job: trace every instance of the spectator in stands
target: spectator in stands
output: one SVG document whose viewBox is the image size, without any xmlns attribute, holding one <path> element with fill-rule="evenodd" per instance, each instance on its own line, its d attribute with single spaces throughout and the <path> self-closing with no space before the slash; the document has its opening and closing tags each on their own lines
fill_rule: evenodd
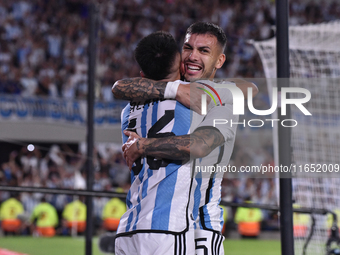
<svg viewBox="0 0 340 255">
<path fill-rule="evenodd" d="M 262 213 L 260 209 L 256 208 L 238 207 L 236 211 L 235 218 L 234 220 L 237 225 L 238 223 L 238 233 L 243 237 L 258 237 L 261 229 Z M 244 202 L 247 203 L 251 203 L 251 198 L 247 197 Z"/>
<path fill-rule="evenodd" d="M 85 231 L 86 225 L 86 206 L 83 201 L 85 200 L 82 196 L 79 200 L 75 200 L 67 204 L 64 209 L 62 214 L 63 220 L 63 232 L 64 234 L 68 233 L 68 234 L 72 232 L 72 229 L 76 230 L 77 233 L 82 233 Z"/>
<path fill-rule="evenodd" d="M 103 228 L 108 231 L 116 231 L 118 227 L 121 216 L 126 212 L 126 204 L 121 199 L 117 198 L 112 198 L 112 199 L 108 201 L 105 205 L 103 209 L 102 216 L 103 224 Z"/>
<path fill-rule="evenodd" d="M 22 204 L 20 201 L 20 193 L 12 193 L 10 198 L 5 201 L 1 204 L 0 211 L 1 228 L 6 236 L 9 233 L 19 234 L 21 231 L 22 224 L 19 218 L 17 217 L 24 213 L 24 209 Z"/>
<path fill-rule="evenodd" d="M 51 237 L 55 235 L 56 231 L 55 232 L 55 227 L 57 226 L 59 221 L 57 212 L 56 210 L 50 203 L 46 202 L 45 196 L 41 198 L 41 203 L 39 204 L 35 207 L 31 216 L 32 227 L 33 229 L 32 231 L 34 236 L 38 236 Z"/>
<path fill-rule="evenodd" d="M 308 229 L 310 225 L 310 215 L 296 212 L 293 212 L 293 233 L 295 238 L 304 238 L 306 237 L 308 233 Z M 299 208 L 302 207 L 298 204 L 294 203 L 293 206 L 293 208 Z"/>
<path fill-rule="evenodd" d="M 162 30 L 168 31 L 175 36 L 178 41 L 183 37 L 184 29 L 189 24 L 198 19 L 203 20 L 208 20 L 221 26 L 226 32 L 228 39 L 228 58 L 223 68 L 217 72 L 216 77 L 264 77 L 261 63 L 253 46 L 246 43 L 247 39 L 253 39 L 260 40 L 267 39 L 273 35 L 272 27 L 275 21 L 275 4 L 271 1 L 254 1 L 225 3 L 221 2 L 212 4 L 207 0 L 203 0 L 193 6 L 190 2 L 168 1 L 164 3 L 143 1 L 126 2 L 118 1 L 114 4 L 109 0 L 102 0 L 100 4 L 100 30 L 98 44 L 99 52 L 97 74 L 98 81 L 102 82 L 103 90 L 98 86 L 99 98 L 107 99 L 105 86 L 125 77 L 138 76 L 139 69 L 131 53 L 140 39 L 153 31 Z M 27 82 L 23 88 L 9 86 L 16 68 L 23 76 L 37 70 L 42 70 L 36 77 L 48 75 L 52 80 L 61 73 L 59 85 L 53 84 L 61 87 L 57 95 L 65 95 L 65 89 L 69 96 L 83 96 L 84 89 L 81 80 L 82 72 L 79 66 L 86 65 L 86 49 L 88 42 L 88 31 L 84 19 L 89 17 L 83 14 L 89 9 L 86 1 L 73 2 L 55 1 L 51 3 L 37 0 L 25 1 L 1 2 L 0 7 L 0 73 L 7 77 L 0 75 L 0 93 L 25 93 Z M 334 20 L 340 17 L 339 7 L 340 3 L 336 1 L 331 1 L 316 3 L 294 0 L 289 2 L 290 8 L 290 21 L 292 25 Z M 140 15 L 135 15 L 136 9 L 140 10 Z M 55 91 L 46 90 L 54 96 Z M 47 14 L 54 13 L 53 19 Z M 36 86 L 33 81 L 32 87 Z"/>
</svg>

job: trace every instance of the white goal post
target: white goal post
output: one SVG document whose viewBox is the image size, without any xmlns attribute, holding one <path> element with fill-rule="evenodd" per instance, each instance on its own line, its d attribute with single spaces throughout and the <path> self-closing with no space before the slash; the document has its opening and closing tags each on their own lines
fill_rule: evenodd
<svg viewBox="0 0 340 255">
<path fill-rule="evenodd" d="M 298 125 L 292 129 L 291 145 L 293 163 L 298 167 L 293 179 L 293 199 L 300 207 L 317 208 L 322 208 L 334 211 L 340 209 L 340 172 L 333 171 L 340 165 L 340 20 L 332 22 L 297 26 L 290 26 L 289 31 L 290 75 L 290 86 L 303 87 L 311 92 L 311 100 L 305 105 L 312 114 L 312 117 L 302 116 L 298 109 L 291 107 L 292 118 L 298 120 Z M 276 38 L 264 41 L 252 42 L 257 50 L 261 59 L 267 81 L 269 95 L 271 95 L 272 87 L 276 86 Z M 327 216 L 315 215 L 316 223 L 314 233 L 308 247 L 306 254 L 311 255 L 325 254 L 325 247 L 329 234 L 329 226 L 327 222 Z M 294 238 L 295 254 L 300 255 L 307 237 L 305 234 L 301 236 Z M 275 162 L 278 162 L 277 145 L 278 147 L 277 129 L 274 129 L 273 141 Z M 320 167 L 321 173 L 315 172 L 311 173 L 311 167 Z M 311 223 L 307 227 L 309 232 Z M 291 95 L 292 99 L 297 95 Z"/>
</svg>

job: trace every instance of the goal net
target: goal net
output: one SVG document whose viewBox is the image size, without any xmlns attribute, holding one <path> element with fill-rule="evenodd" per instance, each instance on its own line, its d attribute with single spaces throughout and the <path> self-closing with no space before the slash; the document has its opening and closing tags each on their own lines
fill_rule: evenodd
<svg viewBox="0 0 340 255">
<path fill-rule="evenodd" d="M 310 91 L 311 99 L 304 105 L 313 116 L 304 116 L 297 107 L 291 107 L 291 118 L 297 120 L 298 125 L 291 129 L 292 162 L 297 166 L 292 180 L 293 188 L 293 199 L 298 206 L 312 208 L 326 209 L 334 211 L 340 209 L 340 174 L 338 169 L 340 162 L 340 48 L 340 21 L 300 26 L 293 26 L 289 28 L 290 76 L 289 82 L 292 87 L 304 88 Z M 276 38 L 253 43 L 261 59 L 267 81 L 268 91 L 271 96 L 272 87 L 276 86 Z M 313 235 L 305 254 L 312 255 L 326 254 L 325 245 L 329 236 L 330 221 L 327 222 L 328 215 L 314 215 L 316 221 Z M 295 254 L 299 255 L 303 253 L 303 247 L 311 227 L 311 220 L 298 222 L 294 216 L 294 236 Z M 278 162 L 276 127 L 274 131 L 274 140 L 275 161 Z M 307 229 L 299 233 L 295 231 L 298 224 L 306 225 Z M 298 95 L 290 94 L 291 98 L 296 98 Z"/>
</svg>

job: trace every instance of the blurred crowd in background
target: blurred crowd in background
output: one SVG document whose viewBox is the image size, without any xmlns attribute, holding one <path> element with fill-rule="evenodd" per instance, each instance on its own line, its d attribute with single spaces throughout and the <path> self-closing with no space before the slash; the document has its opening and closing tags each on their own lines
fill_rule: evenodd
<svg viewBox="0 0 340 255">
<path fill-rule="evenodd" d="M 32 145 L 23 146 L 18 150 L 13 150 L 9 155 L 8 161 L 1 164 L 0 173 L 0 185 L 4 186 L 8 185 L 12 186 L 35 187 L 61 189 L 86 189 L 86 152 L 83 143 L 79 146 L 69 146 L 65 144 L 58 145 L 54 143 L 51 147 L 43 146 L 36 146 Z M 130 185 L 130 172 L 123 158 L 121 151 L 114 147 L 100 144 L 94 150 L 93 158 L 94 168 L 94 179 L 93 190 L 98 191 L 104 191 L 127 192 Z M 242 178 L 225 178 L 222 187 L 222 194 L 223 200 L 233 202 L 242 202 L 247 198 L 251 198 L 253 203 L 266 204 L 277 204 L 277 200 L 275 186 L 275 180 L 269 176 L 265 176 L 265 178 L 248 178 L 250 173 L 246 173 L 238 176 Z M 21 202 L 24 210 L 23 214 L 26 220 L 33 214 L 34 208 L 40 204 L 42 199 L 52 205 L 56 210 L 61 224 L 62 220 L 62 215 L 66 205 L 80 198 L 76 196 L 68 195 L 33 193 L 22 192 L 16 195 L 17 199 Z M 110 199 L 106 197 L 93 197 L 95 231 L 99 231 L 103 230 L 103 213 L 104 207 Z M 252 156 L 242 149 L 237 148 L 236 153 L 231 160 L 231 164 L 239 169 L 243 166 L 250 164 L 254 164 Z M 263 211 L 263 229 L 278 230 L 278 223 L 270 212 Z M 0 191 L 0 208 L 3 203 L 14 196 L 11 192 Z M 228 208 L 228 219 L 232 222 L 235 211 Z M 272 158 L 266 153 L 261 156 L 267 155 L 265 162 L 273 165 Z M 60 230 L 60 233 L 71 233 Z M 29 233 L 26 228 L 25 233 Z"/>
<path fill-rule="evenodd" d="M 69 146 L 65 144 L 58 145 L 54 144 L 49 147 L 44 146 L 40 147 L 32 145 L 24 146 L 19 150 L 15 150 L 10 153 L 8 162 L 2 163 L 0 171 L 0 185 L 49 188 L 58 189 L 86 189 L 86 156 L 84 144 L 79 146 L 79 150 L 75 151 Z M 100 146 L 95 148 L 93 153 L 94 175 L 93 190 L 98 191 L 104 191 L 127 192 L 129 188 L 130 178 L 130 172 L 120 151 L 109 146 Z M 26 215 L 31 215 L 35 207 L 41 203 L 42 197 L 55 208 L 58 214 L 60 219 L 66 205 L 75 200 L 80 198 L 72 195 L 63 195 L 35 193 L 30 193 L 22 192 L 18 198 L 22 204 Z M 100 227 L 102 219 L 103 209 L 109 198 L 105 197 L 93 197 L 94 213 L 94 220 L 96 227 Z M 3 202 L 13 197 L 12 193 L 4 191 L 0 193 L 0 201 Z"/>
<path fill-rule="evenodd" d="M 189 25 L 198 20 L 209 21 L 220 25 L 224 30 L 228 38 L 227 57 L 226 63 L 217 73 L 216 78 L 231 77 L 256 78 L 264 77 L 261 61 L 249 40 L 264 40 L 274 36 L 273 27 L 275 23 L 275 1 L 263 0 L 228 1 L 218 0 L 183 1 L 175 0 L 154 1 L 148 0 L 102 0 L 98 2 L 99 12 L 99 28 L 97 41 L 96 100 L 114 101 L 111 91 L 112 84 L 118 79 L 139 76 L 139 69 L 133 56 L 133 50 L 141 38 L 157 30 L 169 31 L 176 39 L 180 48 L 183 41 L 186 29 Z M 0 0 L 0 93 L 24 96 L 42 96 L 85 99 L 87 92 L 87 54 L 89 19 L 89 8 L 87 0 L 16 0 L 10 1 Z M 66 145 L 55 144 L 42 151 L 37 147 L 31 152 L 24 146 L 18 150 L 13 150 L 6 161 L 0 163 L 0 185 L 25 186 L 56 188 L 85 188 L 85 155 L 80 148 L 75 150 Z M 126 192 L 129 185 L 129 172 L 120 150 L 104 147 L 104 149 L 96 148 L 94 152 L 95 177 L 93 190 L 113 191 L 119 188 Z M 266 178 L 249 178 L 245 175 L 238 179 L 225 179 L 222 190 L 223 198 L 228 201 L 239 202 L 250 196 L 255 203 L 278 204 L 273 176 Z M 336 1 L 316 1 L 292 0 L 290 4 L 290 25 L 322 22 L 340 18 L 340 3 Z M 265 163 L 273 164 L 272 148 L 266 144 L 256 152 L 236 147 L 231 163 L 236 166 Z M 66 204 L 73 200 L 73 196 L 61 195 L 46 195 L 46 200 L 54 206 L 60 215 Z M 40 202 L 43 195 L 22 193 L 20 198 L 27 213 L 31 213 L 36 205 Z M 94 198 L 95 215 L 99 218 L 107 198 Z M 264 212 L 268 227 L 274 224 L 275 216 Z M 264 86 L 256 97 L 269 101 Z M 11 197 L 9 192 L 0 192 L 0 203 Z"/>
<path fill-rule="evenodd" d="M 161 30 L 168 31 L 173 34 L 181 47 L 187 26 L 198 20 L 209 21 L 220 25 L 228 37 L 227 58 L 226 62 L 215 77 L 237 77 L 250 78 L 264 77 L 262 66 L 255 49 L 247 40 L 264 40 L 274 36 L 273 27 L 275 23 L 275 1 L 263 0 L 228 1 L 218 0 L 185 1 L 173 0 L 156 1 L 144 0 L 102 0 L 97 3 L 99 7 L 99 27 L 97 45 L 97 85 L 96 98 L 104 100 L 112 100 L 111 86 L 116 80 L 128 77 L 139 76 L 139 69 L 133 56 L 133 50 L 140 39 L 154 31 Z M 89 9 L 87 0 L 60 0 L 56 1 L 34 0 L 17 0 L 9 1 L 1 0 L 0 5 L 0 93 L 19 94 L 25 96 L 35 95 L 71 98 L 85 98 L 87 88 L 87 53 L 89 22 Z M 295 0 L 290 2 L 290 21 L 291 25 L 322 22 L 340 18 L 340 3 L 336 1 L 313 1 Z"/>
</svg>

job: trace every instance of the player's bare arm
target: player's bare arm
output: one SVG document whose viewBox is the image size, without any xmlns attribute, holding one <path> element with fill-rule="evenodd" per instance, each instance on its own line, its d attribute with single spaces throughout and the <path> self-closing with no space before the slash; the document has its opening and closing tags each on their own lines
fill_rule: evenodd
<svg viewBox="0 0 340 255">
<path fill-rule="evenodd" d="M 132 102 L 142 103 L 148 100 L 157 99 L 164 99 L 165 90 L 167 83 L 166 81 L 156 81 L 145 78 L 137 77 L 139 78 L 131 78 L 119 80 L 113 85 L 112 90 L 115 98 L 118 99 L 128 100 Z M 188 84 L 180 84 L 177 91 L 176 96 L 172 99 L 175 99 L 186 107 L 191 109 L 199 113 L 201 112 L 201 102 L 200 100 L 201 96 L 204 92 L 196 87 L 203 87 L 199 83 L 194 86 L 188 86 Z"/>
<path fill-rule="evenodd" d="M 115 98 L 118 99 L 128 100 L 136 102 L 144 101 L 150 99 L 163 99 L 164 95 L 165 89 L 167 82 L 161 81 L 156 81 L 145 78 L 138 77 L 136 78 L 131 78 L 119 80 L 113 85 L 112 90 Z"/>
<path fill-rule="evenodd" d="M 122 147 L 125 159 L 130 169 L 132 166 L 135 160 L 142 156 L 151 156 L 160 159 L 169 159 L 187 161 L 191 158 L 201 158 L 206 156 L 213 150 L 224 143 L 224 138 L 220 131 L 214 128 L 202 128 L 197 130 L 190 135 L 175 136 L 160 138 L 141 138 L 136 133 L 129 131 L 124 131 L 125 135 L 129 136 L 128 140 Z"/>
<path fill-rule="evenodd" d="M 116 99 L 130 100 L 129 101 L 142 103 L 147 100 L 158 99 L 164 99 L 165 89 L 167 85 L 167 81 L 156 81 L 145 78 L 137 77 L 139 78 L 130 78 L 117 81 L 112 87 L 112 91 Z M 204 92 L 196 87 L 202 87 L 202 85 L 198 83 L 191 83 L 190 85 L 186 84 L 179 84 L 176 95 L 174 99 L 196 112 L 201 114 L 201 96 Z M 236 78 L 234 79 L 227 79 L 235 83 L 237 87 L 241 89 L 246 99 L 247 97 L 247 90 L 249 87 L 252 88 L 252 92 L 253 98 L 258 92 L 258 88 L 254 83 L 243 80 L 243 79 Z M 207 98 L 210 100 L 210 97 Z"/>
</svg>

